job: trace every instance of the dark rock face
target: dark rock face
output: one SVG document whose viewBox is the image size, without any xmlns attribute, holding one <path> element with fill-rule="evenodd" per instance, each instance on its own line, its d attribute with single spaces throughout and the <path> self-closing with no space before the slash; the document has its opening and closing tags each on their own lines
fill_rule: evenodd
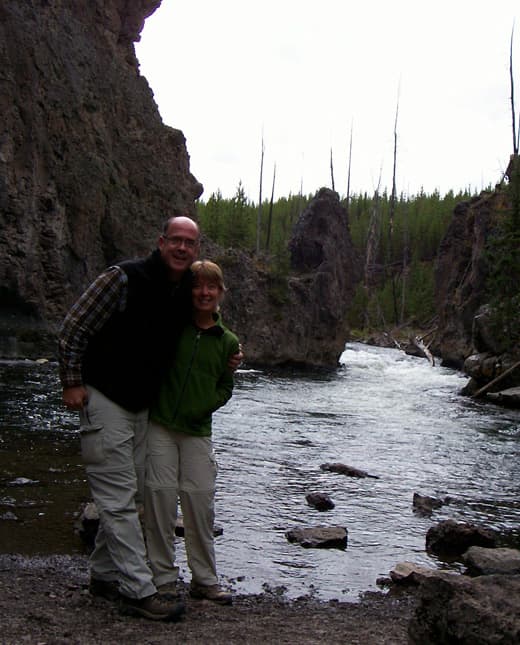
<svg viewBox="0 0 520 645">
<path fill-rule="evenodd" d="M 475 342 L 479 347 L 478 351 L 484 351 L 485 336 L 481 331 L 475 335 L 475 317 L 485 302 L 484 286 L 487 275 L 484 253 L 485 244 L 490 232 L 494 227 L 497 217 L 508 207 L 506 194 L 499 190 L 492 193 L 483 193 L 470 201 L 461 203 L 455 208 L 451 223 L 441 244 L 436 269 L 436 291 L 437 311 L 439 315 L 439 332 L 436 350 L 442 357 L 445 364 L 462 368 L 465 359 L 472 353 Z M 477 330 L 483 326 L 477 324 Z"/>
<path fill-rule="evenodd" d="M 161 0 L 79 0 L 69 4 L 58 1 L 7 0 L 0 5 L 0 111 L 3 125 L 0 137 L 0 312 L 0 336 L 4 337 L 3 354 L 10 343 L 13 353 L 25 354 L 33 337 L 52 332 L 74 299 L 97 273 L 114 261 L 146 253 L 153 247 L 162 221 L 173 213 L 194 213 L 194 202 L 203 189 L 191 174 L 183 133 L 163 125 L 147 81 L 140 75 L 132 41 L 137 41 L 145 20 L 159 5 Z"/>
<path fill-rule="evenodd" d="M 340 204 L 338 195 L 331 190 L 321 189 L 298 220 L 290 243 L 291 265 L 288 276 L 278 276 L 269 271 L 261 258 L 253 258 L 236 251 L 224 251 L 206 244 L 202 251 L 223 266 L 228 291 L 222 309 L 225 321 L 241 337 L 247 361 L 258 364 L 327 367 L 335 367 L 349 334 L 346 317 L 359 276 L 359 265 L 349 232 L 346 213 Z"/>
</svg>

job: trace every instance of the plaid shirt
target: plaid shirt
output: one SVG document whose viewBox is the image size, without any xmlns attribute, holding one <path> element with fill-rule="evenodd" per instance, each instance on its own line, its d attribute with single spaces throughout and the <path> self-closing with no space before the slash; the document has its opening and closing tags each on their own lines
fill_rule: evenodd
<svg viewBox="0 0 520 645">
<path fill-rule="evenodd" d="M 63 388 L 78 386 L 83 384 L 81 372 L 82 358 L 86 350 L 89 339 L 101 329 L 113 313 L 124 310 L 126 306 L 128 277 L 120 267 L 115 266 L 109 268 L 96 279 L 71 308 L 64 321 L 59 334 L 59 376 Z"/>
</svg>

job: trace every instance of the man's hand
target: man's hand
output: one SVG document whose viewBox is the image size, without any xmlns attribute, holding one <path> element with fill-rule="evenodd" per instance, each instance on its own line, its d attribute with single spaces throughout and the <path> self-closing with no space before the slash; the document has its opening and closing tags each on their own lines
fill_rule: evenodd
<svg viewBox="0 0 520 645">
<path fill-rule="evenodd" d="M 236 371 L 243 361 L 244 357 L 244 355 L 242 351 L 242 346 L 243 345 L 239 344 L 239 352 L 229 357 L 228 366 L 232 371 Z"/>
<path fill-rule="evenodd" d="M 63 389 L 63 401 L 66 407 L 71 410 L 82 410 L 84 406 L 88 400 L 88 394 L 86 388 L 82 385 L 80 386 L 69 387 Z"/>
</svg>

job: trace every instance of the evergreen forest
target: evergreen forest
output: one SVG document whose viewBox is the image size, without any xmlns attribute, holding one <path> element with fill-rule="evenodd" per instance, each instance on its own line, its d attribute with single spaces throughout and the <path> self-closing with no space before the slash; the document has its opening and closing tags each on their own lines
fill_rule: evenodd
<svg viewBox="0 0 520 645">
<path fill-rule="evenodd" d="M 352 329 L 362 332 L 407 324 L 426 329 L 435 315 L 434 290 L 434 269 L 438 249 L 452 216 L 455 205 L 476 195 L 467 190 L 456 193 L 450 192 L 441 197 L 439 193 L 392 197 L 386 191 L 370 196 L 366 193 L 340 199 L 343 207 L 347 210 L 351 238 L 364 264 L 364 278 L 359 285 L 349 316 L 349 323 Z M 314 195 L 293 195 L 263 202 L 260 207 L 246 197 L 243 187 L 240 182 L 232 199 L 223 198 L 220 192 L 212 194 L 208 201 L 198 203 L 198 217 L 203 233 L 222 247 L 240 249 L 252 257 L 261 258 L 271 272 L 279 276 L 286 275 L 289 269 L 288 243 L 295 223 Z"/>
</svg>

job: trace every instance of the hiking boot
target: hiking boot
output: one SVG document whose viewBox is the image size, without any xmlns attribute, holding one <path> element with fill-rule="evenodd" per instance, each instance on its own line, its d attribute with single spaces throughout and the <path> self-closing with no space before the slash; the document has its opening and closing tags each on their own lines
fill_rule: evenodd
<svg viewBox="0 0 520 645">
<path fill-rule="evenodd" d="M 120 596 L 121 602 L 121 610 L 126 614 L 142 616 L 151 620 L 170 621 L 177 621 L 185 611 L 184 603 L 180 601 L 173 601 L 166 598 L 157 593 L 148 596 L 140 599 L 130 598 L 122 595 Z"/>
<path fill-rule="evenodd" d="M 198 599 L 205 599 L 224 605 L 228 605 L 232 604 L 232 594 L 222 589 L 218 584 L 212 585 L 200 585 L 191 583 L 190 592 L 191 597 Z"/>
<path fill-rule="evenodd" d="M 157 586 L 157 590 L 158 594 L 164 598 L 171 600 L 178 598 L 180 598 L 182 594 L 181 594 L 176 582 L 170 582 L 159 586 Z"/>
<path fill-rule="evenodd" d="M 107 581 L 91 577 L 88 588 L 89 592 L 92 596 L 103 598 L 110 601 L 116 601 L 119 597 L 119 584 L 115 581 Z"/>
</svg>

